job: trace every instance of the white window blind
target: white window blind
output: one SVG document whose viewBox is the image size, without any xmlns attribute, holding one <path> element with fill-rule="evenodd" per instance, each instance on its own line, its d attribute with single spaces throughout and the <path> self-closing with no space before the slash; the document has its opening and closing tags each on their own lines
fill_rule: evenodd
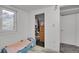
<svg viewBox="0 0 79 59">
<path fill-rule="evenodd" d="M 7 32 L 12 31 L 16 31 L 16 12 L 7 10 L 6 9 L 2 9 L 1 11 L 0 9 L 0 32 Z"/>
</svg>

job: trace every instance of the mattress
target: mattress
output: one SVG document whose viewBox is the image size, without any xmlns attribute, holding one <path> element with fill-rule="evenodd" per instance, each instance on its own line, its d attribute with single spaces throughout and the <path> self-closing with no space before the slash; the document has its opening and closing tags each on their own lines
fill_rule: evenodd
<svg viewBox="0 0 79 59">
<path fill-rule="evenodd" d="M 30 40 L 21 40 L 19 41 L 18 41 L 15 43 L 7 46 L 6 49 L 8 53 L 15 53 L 20 50 L 23 49 L 23 48 L 28 46 L 31 42 Z"/>
</svg>

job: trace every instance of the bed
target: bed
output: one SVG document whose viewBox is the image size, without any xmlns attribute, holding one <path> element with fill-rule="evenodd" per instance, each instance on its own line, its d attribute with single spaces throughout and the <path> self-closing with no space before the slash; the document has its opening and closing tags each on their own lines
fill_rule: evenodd
<svg viewBox="0 0 79 59">
<path fill-rule="evenodd" d="M 3 48 L 2 47 L 1 53 L 26 53 L 33 48 L 36 44 L 36 40 L 32 38 L 28 38 L 28 39 L 18 41 L 12 44 L 8 45 Z"/>
</svg>

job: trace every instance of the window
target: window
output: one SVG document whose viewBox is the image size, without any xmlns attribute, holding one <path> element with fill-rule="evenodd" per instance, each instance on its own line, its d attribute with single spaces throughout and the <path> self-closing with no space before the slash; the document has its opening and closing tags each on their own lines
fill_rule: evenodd
<svg viewBox="0 0 79 59">
<path fill-rule="evenodd" d="M 1 22 L 0 21 L 1 25 L 0 23 L 1 27 L 1 31 L 15 31 L 16 29 L 16 20 L 15 16 L 16 18 L 16 13 L 8 10 L 1 10 L 1 12 L 0 16 Z"/>
</svg>

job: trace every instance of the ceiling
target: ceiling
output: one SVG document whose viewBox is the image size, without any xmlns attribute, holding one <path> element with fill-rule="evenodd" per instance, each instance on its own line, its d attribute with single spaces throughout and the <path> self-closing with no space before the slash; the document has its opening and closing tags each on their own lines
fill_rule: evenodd
<svg viewBox="0 0 79 59">
<path fill-rule="evenodd" d="M 22 10 L 26 11 L 30 11 L 38 9 L 44 8 L 52 6 L 53 5 L 10 5 L 16 8 L 22 9 Z"/>
<path fill-rule="evenodd" d="M 44 8 L 52 6 L 53 5 L 10 5 L 16 8 L 18 8 L 26 11 L 30 11 L 38 9 Z M 77 8 L 79 8 L 79 5 L 60 5 L 60 10 L 63 10 L 61 11 L 65 10 Z"/>
<path fill-rule="evenodd" d="M 66 15 L 70 14 L 79 13 L 79 5 L 60 5 L 60 15 Z M 49 7 L 54 5 L 10 5 L 13 7 L 26 11 L 30 11 L 39 9 Z"/>
</svg>

